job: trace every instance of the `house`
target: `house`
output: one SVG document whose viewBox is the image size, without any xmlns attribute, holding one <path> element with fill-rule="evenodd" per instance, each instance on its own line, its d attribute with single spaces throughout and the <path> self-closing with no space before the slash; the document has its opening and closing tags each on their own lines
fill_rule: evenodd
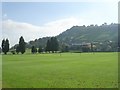
<svg viewBox="0 0 120 90">
<path fill-rule="evenodd" d="M 12 52 L 10 53 L 14 54 L 16 53 L 16 49 L 10 49 L 9 52 Z"/>
<path fill-rule="evenodd" d="M 97 46 L 91 43 L 87 43 L 83 42 L 84 43 L 78 43 L 80 44 L 76 43 L 72 44 L 72 46 L 71 47 L 77 50 L 84 51 L 82 52 L 87 52 L 94 51 L 96 47 Z"/>
</svg>

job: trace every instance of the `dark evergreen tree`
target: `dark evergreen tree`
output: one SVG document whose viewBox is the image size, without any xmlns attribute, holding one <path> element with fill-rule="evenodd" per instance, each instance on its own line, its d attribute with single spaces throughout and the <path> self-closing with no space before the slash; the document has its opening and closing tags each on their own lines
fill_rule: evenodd
<svg viewBox="0 0 120 90">
<path fill-rule="evenodd" d="M 42 53 L 43 51 L 42 52 L 42 48 L 43 47 L 39 46 L 38 53 Z"/>
<path fill-rule="evenodd" d="M 36 51 L 36 50 L 35 46 L 32 46 L 31 49 L 31 53 L 33 53 L 33 55 Z"/>
<path fill-rule="evenodd" d="M 52 50 L 51 47 L 51 42 L 52 41 L 48 40 L 46 46 L 46 51 L 50 52 Z"/>
<path fill-rule="evenodd" d="M 53 53 L 55 48 L 54 41 L 54 37 L 51 37 L 50 42 L 50 47 L 51 45 L 50 49 L 52 52 Z"/>
<path fill-rule="evenodd" d="M 54 37 L 54 46 L 53 44 L 54 48 L 54 51 L 58 51 L 59 49 L 59 45 L 58 41 L 56 37 Z"/>
<path fill-rule="evenodd" d="M 0 54 L 2 51 L 1 46 L 0 48 Z"/>
<path fill-rule="evenodd" d="M 25 52 L 25 42 L 23 37 L 21 36 L 19 40 L 19 49 L 22 54 L 26 53 Z"/>
<path fill-rule="evenodd" d="M 49 51 L 55 52 L 53 51 L 58 51 L 59 47 L 59 45 L 56 37 L 51 37 L 51 39 L 47 41 L 46 50 L 47 51 L 48 51 L 51 52 Z"/>
<path fill-rule="evenodd" d="M 37 53 L 37 48 L 35 48 L 35 53 Z"/>
<path fill-rule="evenodd" d="M 4 52 L 6 55 L 9 50 L 9 41 L 10 40 L 6 39 L 5 44 L 5 50 Z"/>
<path fill-rule="evenodd" d="M 4 54 L 8 54 L 7 53 L 9 50 L 9 40 L 8 39 L 4 40 L 3 38 L 2 43 L 2 51 Z"/>
<path fill-rule="evenodd" d="M 5 40 L 3 38 L 2 43 L 2 52 L 5 52 Z"/>
<path fill-rule="evenodd" d="M 57 51 L 58 51 L 59 45 L 56 37 L 52 37 L 51 40 L 51 44 L 52 48 L 51 46 L 52 52 Z"/>
</svg>

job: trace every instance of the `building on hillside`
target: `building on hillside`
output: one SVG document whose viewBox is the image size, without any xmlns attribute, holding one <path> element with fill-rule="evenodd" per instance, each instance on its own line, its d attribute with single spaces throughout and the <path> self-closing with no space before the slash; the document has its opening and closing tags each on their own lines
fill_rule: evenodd
<svg viewBox="0 0 120 90">
<path fill-rule="evenodd" d="M 16 53 L 16 49 L 10 49 L 9 52 L 12 52 L 10 53 L 14 54 Z"/>
<path fill-rule="evenodd" d="M 82 43 L 78 44 L 80 43 L 75 43 L 71 45 L 71 49 L 75 50 L 79 50 L 83 52 L 86 52 L 95 51 L 96 45 L 95 45 L 91 43 L 86 43 L 84 42 Z"/>
</svg>

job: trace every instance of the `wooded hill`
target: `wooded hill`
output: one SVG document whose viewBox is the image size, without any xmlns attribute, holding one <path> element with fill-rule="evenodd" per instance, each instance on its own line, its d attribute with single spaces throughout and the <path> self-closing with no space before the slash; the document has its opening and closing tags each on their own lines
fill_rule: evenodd
<svg viewBox="0 0 120 90">
<path fill-rule="evenodd" d="M 59 44 L 63 43 L 69 45 L 75 44 L 79 44 L 85 42 L 83 43 L 99 42 L 112 41 L 117 42 L 118 36 L 118 24 L 114 24 L 106 25 L 108 24 L 104 24 L 100 26 L 94 25 L 86 26 L 82 25 L 84 26 L 74 26 L 69 29 L 68 29 L 57 36 L 56 36 L 58 40 L 61 43 Z M 44 37 L 42 38 L 36 39 L 33 41 L 28 42 L 26 45 L 26 47 L 30 48 L 30 47 L 34 45 L 35 47 L 39 47 L 40 46 L 45 47 L 46 44 L 48 39 L 50 39 L 50 37 Z"/>
<path fill-rule="evenodd" d="M 73 27 L 69 29 L 57 36 L 57 37 L 59 40 L 68 44 L 78 43 L 87 42 L 85 43 L 92 42 L 102 42 L 110 40 L 113 41 L 117 41 L 118 35 L 118 26 L 117 24 L 105 25 L 107 24 L 100 26 L 93 26 L 93 25 L 85 27 L 86 26 L 73 26 Z"/>
</svg>

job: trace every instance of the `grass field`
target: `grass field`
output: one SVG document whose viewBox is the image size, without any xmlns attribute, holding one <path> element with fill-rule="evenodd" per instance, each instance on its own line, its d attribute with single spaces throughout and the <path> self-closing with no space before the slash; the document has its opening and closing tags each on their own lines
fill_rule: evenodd
<svg viewBox="0 0 120 90">
<path fill-rule="evenodd" d="M 3 81 L 3 87 L 10 88 L 114 88 L 118 87 L 118 54 L 116 53 L 94 53 L 96 54 L 90 53 L 62 53 L 60 57 L 60 54 L 36 54 L 12 55 L 3 55 Z"/>
</svg>

